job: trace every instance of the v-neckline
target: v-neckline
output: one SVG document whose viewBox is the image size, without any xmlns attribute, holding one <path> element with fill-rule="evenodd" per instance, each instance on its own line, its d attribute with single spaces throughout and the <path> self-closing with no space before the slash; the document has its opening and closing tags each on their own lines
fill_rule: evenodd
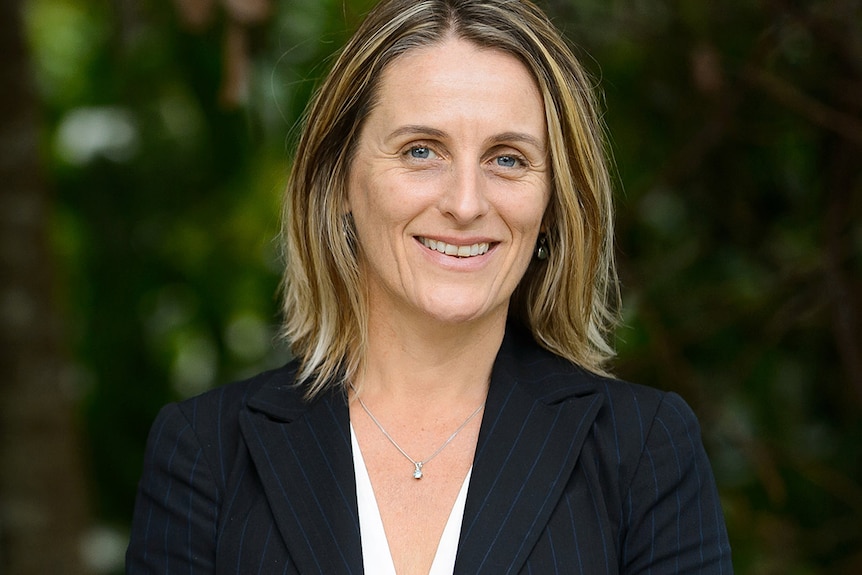
<svg viewBox="0 0 862 575">
<path fill-rule="evenodd" d="M 397 575 L 374 491 L 352 423 L 350 429 L 353 455 L 364 569 L 365 573 L 374 573 L 380 575 Z M 467 493 L 472 472 L 472 465 L 467 473 L 451 510 L 436 550 L 429 575 L 449 575 L 453 573 Z"/>
</svg>

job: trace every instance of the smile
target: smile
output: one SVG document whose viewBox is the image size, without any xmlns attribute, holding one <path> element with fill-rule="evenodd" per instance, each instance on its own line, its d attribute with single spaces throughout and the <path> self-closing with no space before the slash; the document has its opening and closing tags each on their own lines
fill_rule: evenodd
<svg viewBox="0 0 862 575">
<path fill-rule="evenodd" d="M 454 256 L 463 258 L 467 257 L 471 257 L 487 253 L 489 249 L 489 243 L 485 242 L 468 245 L 455 245 L 440 241 L 423 237 L 416 238 L 428 248 L 450 256 Z"/>
</svg>

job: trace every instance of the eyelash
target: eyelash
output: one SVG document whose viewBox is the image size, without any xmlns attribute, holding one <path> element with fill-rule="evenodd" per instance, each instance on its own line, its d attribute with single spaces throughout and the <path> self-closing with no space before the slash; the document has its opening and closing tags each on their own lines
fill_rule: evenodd
<svg viewBox="0 0 862 575">
<path fill-rule="evenodd" d="M 498 163 L 497 166 L 504 168 L 509 168 L 514 169 L 523 167 L 527 165 L 527 161 L 525 157 L 516 153 L 503 153 L 493 157 L 492 160 L 498 162 L 501 158 L 510 158 L 515 162 L 515 166 L 502 166 Z M 420 144 L 414 144 L 407 148 L 404 153 L 405 156 L 412 160 L 424 160 L 430 158 L 418 158 L 412 155 L 415 152 L 419 150 L 425 150 L 431 154 L 438 155 L 434 151 L 431 146 Z"/>
<path fill-rule="evenodd" d="M 527 165 L 526 159 L 522 156 L 518 154 L 512 153 L 506 153 L 495 156 L 493 159 L 498 162 L 502 158 L 510 158 L 515 162 L 515 166 L 501 166 L 499 167 L 513 168 L 511 169 L 519 168 L 523 167 Z M 498 167 L 501 164 L 497 163 Z"/>
<path fill-rule="evenodd" d="M 431 153 L 435 153 L 430 146 L 421 144 L 413 144 L 405 151 L 404 155 L 409 157 L 409 159 L 422 160 L 427 158 L 418 158 L 411 155 L 418 150 L 425 150 Z"/>
</svg>

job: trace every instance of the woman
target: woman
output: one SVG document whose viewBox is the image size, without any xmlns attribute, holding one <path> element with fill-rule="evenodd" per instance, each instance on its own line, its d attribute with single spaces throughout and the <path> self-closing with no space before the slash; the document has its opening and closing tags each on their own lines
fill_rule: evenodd
<svg viewBox="0 0 862 575">
<path fill-rule="evenodd" d="M 375 7 L 343 50 L 309 108 L 285 199 L 283 238 L 287 260 L 284 283 L 285 331 L 298 359 L 282 368 L 163 409 L 151 433 L 127 559 L 128 572 L 449 574 L 552 573 L 731 573 L 730 556 L 721 510 L 695 418 L 681 398 L 606 377 L 614 287 L 610 185 L 591 85 L 579 64 L 546 17 L 530 2 L 507 0 L 387 0 Z"/>
</svg>

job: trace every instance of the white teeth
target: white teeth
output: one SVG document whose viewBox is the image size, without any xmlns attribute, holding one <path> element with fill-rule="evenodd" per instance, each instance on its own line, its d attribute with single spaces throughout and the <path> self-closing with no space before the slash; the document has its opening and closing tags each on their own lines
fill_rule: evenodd
<svg viewBox="0 0 862 575">
<path fill-rule="evenodd" d="M 489 244 L 485 242 L 459 246 L 427 238 L 421 237 L 420 239 L 421 243 L 430 249 L 452 256 L 461 257 L 469 257 L 486 254 L 489 249 Z"/>
</svg>

